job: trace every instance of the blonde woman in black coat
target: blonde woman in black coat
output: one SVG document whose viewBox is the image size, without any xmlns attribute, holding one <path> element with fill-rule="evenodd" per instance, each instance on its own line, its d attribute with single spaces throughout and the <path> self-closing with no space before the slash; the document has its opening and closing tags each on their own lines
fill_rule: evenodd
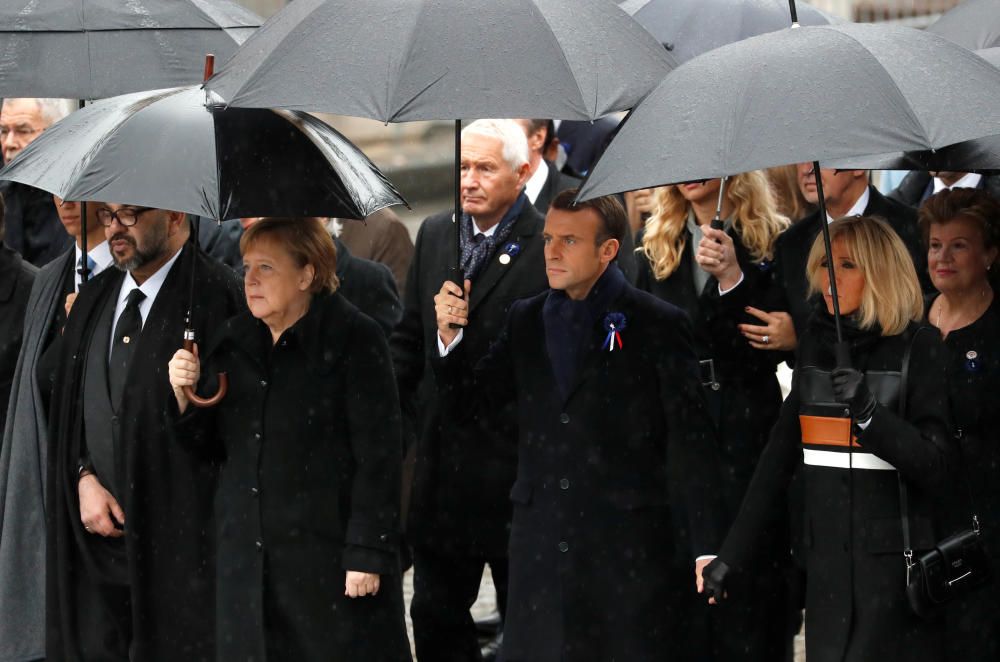
<svg viewBox="0 0 1000 662">
<path fill-rule="evenodd" d="M 683 309 L 693 321 L 695 351 L 700 364 L 702 385 L 717 430 L 723 501 L 727 508 L 726 527 L 733 521 L 782 402 L 775 370 L 778 353 L 756 351 L 739 332 L 738 323 L 755 321 L 745 310 L 747 306 L 763 307 L 771 284 L 771 258 L 776 239 L 789 223 L 778 211 L 766 177 L 760 170 L 732 176 L 727 182 L 722 207 L 723 229 L 712 229 L 721 183 L 719 179 L 658 188 L 654 192 L 655 208 L 642 233 L 638 259 L 637 287 Z M 784 576 L 788 556 L 787 509 L 779 504 L 769 522 L 766 537 L 771 541 L 767 562 L 742 578 L 747 582 L 739 597 L 718 610 L 709 610 L 690 584 L 690 605 L 682 611 L 690 621 L 683 656 L 699 662 L 768 662 L 782 657 L 792 638 L 786 621 L 779 616 L 787 604 Z"/>
<path fill-rule="evenodd" d="M 807 332 L 800 340 L 792 388 L 759 463 L 742 506 L 717 559 L 705 569 L 704 582 L 713 601 L 723 597 L 729 569 L 745 569 L 761 543 L 759 532 L 773 504 L 785 491 L 794 472 L 800 471 L 804 486 L 806 590 L 806 653 L 810 662 L 866 662 L 872 660 L 943 661 L 943 639 L 940 624 L 923 621 L 911 613 L 906 597 L 899 478 L 907 483 L 912 548 L 923 551 L 933 546 L 940 534 L 932 525 L 931 502 L 941 497 L 952 453 L 947 424 L 944 349 L 936 332 L 918 329 L 923 310 L 919 282 L 905 246 L 886 222 L 866 217 L 847 217 L 831 224 L 833 259 L 845 340 L 850 348 L 852 368 L 838 367 L 835 358 L 835 335 L 826 258 L 821 238 L 814 241 L 806 268 L 816 307 Z M 904 357 L 909 353 L 905 414 L 898 413 Z"/>
<path fill-rule="evenodd" d="M 381 328 L 336 292 L 336 256 L 332 240 L 317 218 L 301 219 L 264 219 L 254 224 L 241 238 L 248 311 L 227 321 L 220 336 L 202 355 L 206 368 L 200 368 L 199 356 L 180 349 L 170 362 L 169 372 L 179 412 L 177 438 L 197 452 L 218 454 L 222 464 L 216 496 L 217 555 L 216 600 L 218 661 L 393 662 L 411 659 L 405 629 L 397 552 L 401 461 L 400 415 L 388 346 Z M 182 388 L 221 371 L 229 373 L 229 392 L 216 408 L 192 410 Z"/>
</svg>

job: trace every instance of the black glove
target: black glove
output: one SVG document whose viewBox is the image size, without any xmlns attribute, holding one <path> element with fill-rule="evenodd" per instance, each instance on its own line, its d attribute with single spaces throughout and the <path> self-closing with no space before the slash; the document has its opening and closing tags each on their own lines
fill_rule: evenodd
<svg viewBox="0 0 1000 662">
<path fill-rule="evenodd" d="M 702 571 L 703 591 L 707 598 L 714 598 L 716 603 L 721 603 L 725 596 L 724 582 L 729 572 L 729 566 L 716 556 Z"/>
<path fill-rule="evenodd" d="M 866 384 L 863 373 L 853 368 L 836 368 L 831 372 L 833 390 L 836 400 L 848 406 L 855 421 L 860 422 L 865 422 L 871 419 L 877 404 L 877 400 Z"/>
</svg>

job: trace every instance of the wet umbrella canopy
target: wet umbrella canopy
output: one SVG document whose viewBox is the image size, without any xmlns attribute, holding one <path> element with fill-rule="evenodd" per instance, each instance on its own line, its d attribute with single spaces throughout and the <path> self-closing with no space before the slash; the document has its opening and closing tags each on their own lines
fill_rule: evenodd
<svg viewBox="0 0 1000 662">
<path fill-rule="evenodd" d="M 704 52 L 750 37 L 787 28 L 791 24 L 788 0 L 617 0 L 621 8 L 631 15 L 671 52 L 678 62 L 684 62 Z M 841 21 L 803 2 L 797 2 L 798 22 L 803 25 L 823 25 L 837 23 Z"/>
<path fill-rule="evenodd" d="M 1000 0 L 964 0 L 927 28 L 929 32 L 935 33 L 971 50 L 1000 47 Z"/>
<path fill-rule="evenodd" d="M 468 119 L 487 117 L 530 117 L 589 120 L 632 107 L 671 69 L 673 62 L 657 41 L 609 0 L 368 0 L 356 3 L 339 0 L 295 0 L 254 34 L 207 85 L 235 107 L 279 107 L 372 118 L 387 122 Z"/>
<path fill-rule="evenodd" d="M 99 101 L 53 125 L 0 172 L 0 177 L 44 189 L 64 199 L 80 201 L 109 201 L 174 210 L 219 219 L 247 216 L 329 216 L 360 219 L 382 208 L 405 202 L 397 190 L 357 147 L 329 126 L 308 114 L 286 111 L 206 107 L 206 92 L 196 86 L 131 94 Z"/>
<path fill-rule="evenodd" d="M 58 97 L 84 99 L 102 98 L 130 92 L 198 83 L 201 79 L 204 56 L 211 51 L 224 60 L 264 21 L 232 0 L 0 0 L 0 97 Z"/>
<path fill-rule="evenodd" d="M 716 177 L 784 164 L 850 158 L 869 155 L 938 148 L 1000 132 L 1000 71 L 978 56 L 938 36 L 899 26 L 847 24 L 843 25 L 791 28 L 730 44 L 693 59 L 672 72 L 632 114 L 582 187 L 582 199 L 669 183 Z M 948 93 L 943 95 L 940 81 L 947 81 Z"/>
</svg>

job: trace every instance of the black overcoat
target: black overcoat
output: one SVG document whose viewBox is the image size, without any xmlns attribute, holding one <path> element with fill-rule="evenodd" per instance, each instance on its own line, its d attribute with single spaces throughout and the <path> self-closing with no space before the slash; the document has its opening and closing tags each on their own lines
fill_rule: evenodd
<svg viewBox="0 0 1000 662">
<path fill-rule="evenodd" d="M 218 661 L 391 662 L 411 659 L 405 630 L 398 556 L 398 526 L 402 448 L 399 411 L 388 348 L 380 327 L 339 294 L 315 294 L 308 313 L 273 343 L 269 329 L 247 311 L 229 320 L 205 357 L 204 374 L 229 373 L 229 393 L 218 407 L 187 412 L 178 422 L 178 435 L 192 450 L 223 457 L 216 496 Z M 354 599 L 344 596 L 345 569 L 382 574 L 379 594 Z"/>
<path fill-rule="evenodd" d="M 649 257 L 638 252 L 639 276 L 636 286 L 683 309 L 692 320 L 694 349 L 700 365 L 702 384 L 717 433 L 721 483 L 726 527 L 734 520 L 783 400 L 775 371 L 778 354 L 755 350 L 736 328 L 739 323 L 757 323 L 744 309 L 748 305 L 759 306 L 769 298 L 773 272 L 770 260 L 754 260 L 735 228 L 728 229 L 744 279 L 738 286 L 720 297 L 718 280 L 711 275 L 700 293 L 696 290 L 693 272 L 695 261 L 691 251 L 692 234 L 685 229 L 685 244 L 678 267 L 664 280 L 656 280 Z M 755 570 L 740 578 L 746 594 L 718 608 L 709 608 L 691 586 L 692 614 L 697 616 L 692 624 L 692 636 L 687 639 L 689 659 L 773 660 L 780 655 L 785 642 L 785 622 L 775 614 L 780 614 L 786 601 L 783 573 L 789 561 L 789 543 L 786 502 L 778 502 L 764 532 Z M 706 626 L 714 622 L 712 632 L 698 633 L 697 628 Z M 711 646 L 716 656 L 699 647 Z"/>
<path fill-rule="evenodd" d="M 403 408 L 419 410 L 406 412 L 417 429 L 416 465 L 407 530 L 408 539 L 416 545 L 426 545 L 451 553 L 479 556 L 505 556 L 511 516 L 508 494 L 516 472 L 516 416 L 512 404 L 500 406 L 477 418 L 459 421 L 441 418 L 441 402 L 429 360 L 437 354 L 437 329 L 433 298 L 446 280 L 454 280 L 454 228 L 451 211 L 426 218 L 419 231 L 406 287 L 403 318 L 390 340 Z M 525 204 L 506 242 L 497 249 L 472 285 L 468 334 L 468 356 L 477 358 L 485 354 L 491 341 L 500 333 L 510 303 L 547 289 L 541 233 L 543 218 L 530 204 Z M 512 243 L 520 248 L 506 264 L 500 259 Z"/>
<path fill-rule="evenodd" d="M 509 494 L 515 508 L 510 539 L 510 590 L 501 657 L 510 662 L 660 660 L 685 634 L 679 631 L 675 596 L 692 582 L 695 557 L 716 551 L 721 528 L 714 435 L 699 382 L 688 320 L 681 310 L 627 284 L 607 312 L 623 313 L 628 327 L 620 333 L 624 347 L 610 352 L 601 348 L 606 338 L 602 314 L 582 346 L 582 358 L 566 399 L 561 396 L 547 352 L 542 312 L 548 292 L 513 304 L 503 334 L 469 377 L 464 339 L 447 358 L 436 362 L 457 418 L 513 400 L 519 434 L 517 479 Z M 672 570 L 677 556 L 689 559 L 688 569 L 678 578 Z"/>
<path fill-rule="evenodd" d="M 776 285 L 767 307 L 768 311 L 779 310 L 788 312 L 792 317 L 797 335 L 801 338 L 806 329 L 812 310 L 809 300 L 806 270 L 809 253 L 815 239 L 821 231 L 820 213 L 816 210 L 790 227 L 777 238 L 774 257 Z M 922 243 L 914 209 L 885 197 L 874 186 L 869 186 L 869 201 L 864 211 L 865 215 L 885 219 L 904 242 L 912 259 L 923 290 L 927 292 L 933 289 L 927 273 L 927 252 Z"/>
<path fill-rule="evenodd" d="M 194 311 L 195 329 L 207 335 L 244 304 L 239 282 L 231 270 L 187 244 L 167 276 L 145 322 L 128 375 L 118 417 L 125 451 L 122 463 L 125 475 L 116 484 L 129 486 L 119 500 L 126 515 L 125 539 L 133 610 L 133 661 L 211 660 L 214 656 L 213 597 L 213 558 L 210 544 L 215 466 L 184 451 L 176 444 L 165 404 L 171 394 L 166 365 L 182 343 L 191 261 L 197 260 L 198 285 Z M 94 536 L 84 531 L 80 518 L 77 484 L 78 461 L 87 441 L 82 431 L 82 384 L 88 346 L 106 300 L 117 297 L 125 273 L 114 268 L 105 270 L 80 291 L 62 337 L 61 358 L 50 415 L 50 438 L 53 445 L 48 464 L 47 657 L 68 662 L 82 662 L 74 617 L 76 590 L 95 590 Z"/>
<path fill-rule="evenodd" d="M 582 181 L 581 179 L 564 173 L 558 170 L 555 164 L 551 162 L 546 161 L 542 162 L 547 166 L 547 175 L 545 183 L 540 191 L 533 204 L 543 216 L 546 214 L 552 202 L 558 194 L 567 189 L 579 187 Z"/>
<path fill-rule="evenodd" d="M 0 432 L 4 429 L 12 382 L 22 341 L 25 314 L 31 288 L 38 270 L 0 242 Z"/>
<path fill-rule="evenodd" d="M 967 326 L 950 332 L 944 342 L 948 352 L 948 388 L 953 427 L 961 455 L 955 463 L 950 498 L 942 502 L 941 520 L 945 534 L 970 529 L 972 512 L 977 515 L 981 523 L 987 551 L 992 557 L 993 584 L 970 595 L 946 610 L 947 659 L 971 662 L 985 662 L 1000 659 L 1000 600 L 996 589 L 1000 576 L 1000 482 L 997 477 L 1000 466 L 1000 409 L 997 398 L 1000 393 L 1000 300 L 994 295 L 993 303 L 979 319 Z"/>
<path fill-rule="evenodd" d="M 864 431 L 855 426 L 857 445 L 851 449 L 808 444 L 799 416 L 814 416 L 819 411 L 844 411 L 833 399 L 829 372 L 834 365 L 832 320 L 818 311 L 800 342 L 791 394 L 785 401 L 770 440 L 761 457 L 740 512 L 723 545 L 719 558 L 735 568 L 743 567 L 757 545 L 761 522 L 786 489 L 792 473 L 799 469 L 804 490 L 806 589 L 806 653 L 810 662 L 866 662 L 872 660 L 942 661 L 941 625 L 916 618 L 907 604 L 898 475 L 908 483 L 912 544 L 917 551 L 931 548 L 939 535 L 932 523 L 930 501 L 941 497 L 953 455 L 947 427 L 947 397 L 944 388 L 944 352 L 938 335 L 930 330 L 917 331 L 914 323 L 900 335 L 882 337 L 875 331 L 854 330 L 847 319 L 845 327 L 853 364 L 863 370 L 880 401 L 870 423 Z M 901 366 L 906 347 L 911 344 L 905 421 L 897 413 Z"/>
</svg>

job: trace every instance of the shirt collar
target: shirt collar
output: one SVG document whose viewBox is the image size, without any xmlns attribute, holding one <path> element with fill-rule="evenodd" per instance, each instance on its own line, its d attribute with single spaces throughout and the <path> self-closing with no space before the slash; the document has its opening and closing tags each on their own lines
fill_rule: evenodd
<svg viewBox="0 0 1000 662">
<path fill-rule="evenodd" d="M 534 174 L 528 180 L 525 185 L 524 191 L 529 200 L 532 204 L 536 201 L 548 178 L 549 171 L 549 167 L 543 158 Z"/>
<path fill-rule="evenodd" d="M 862 194 L 844 216 L 859 216 L 863 215 L 870 201 L 870 192 L 868 187 L 866 186 Z M 837 219 L 832 218 L 828 212 L 827 217 L 828 223 Z"/>
<path fill-rule="evenodd" d="M 959 188 L 977 188 L 981 182 L 982 175 L 977 173 L 967 173 L 951 186 L 946 185 L 940 178 L 936 177 L 933 180 L 933 191 L 935 194 L 943 190 Z"/>
<path fill-rule="evenodd" d="M 108 241 L 104 241 L 88 250 L 88 255 L 94 262 L 96 266 L 93 270 L 93 275 L 96 275 L 112 264 L 113 259 L 110 250 Z M 79 266 L 82 255 L 82 250 L 78 244 L 74 243 L 75 253 L 75 259 L 74 264 Z"/>
<path fill-rule="evenodd" d="M 140 289 L 146 296 L 145 302 L 149 302 L 150 306 L 155 299 L 167 276 L 171 268 L 179 257 L 183 248 L 175 253 L 172 257 L 141 285 L 138 285 L 130 272 L 126 272 L 119 294 L 118 301 L 120 303 L 124 301 L 132 290 L 136 288 Z"/>
<path fill-rule="evenodd" d="M 499 222 L 495 224 L 485 231 L 479 229 L 475 222 L 475 217 L 471 216 L 467 217 L 471 220 L 472 226 L 472 236 L 481 234 L 485 237 L 491 237 L 505 221 L 512 220 L 520 215 L 528 201 L 523 190 L 518 196 Z"/>
</svg>

